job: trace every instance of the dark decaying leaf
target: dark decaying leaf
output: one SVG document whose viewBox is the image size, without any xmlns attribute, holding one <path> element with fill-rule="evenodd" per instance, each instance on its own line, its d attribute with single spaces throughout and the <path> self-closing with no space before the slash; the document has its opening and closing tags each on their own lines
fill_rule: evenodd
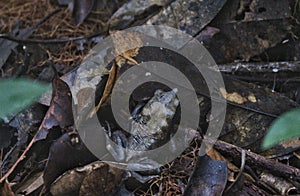
<svg viewBox="0 0 300 196">
<path fill-rule="evenodd" d="M 16 115 L 11 121 L 9 124 L 12 127 L 16 128 L 18 132 L 18 138 L 17 145 L 21 148 L 23 148 L 27 143 L 28 135 L 37 131 L 47 111 L 48 107 L 38 103 L 32 105 Z"/>
<path fill-rule="evenodd" d="M 67 84 L 63 81 L 57 77 L 53 80 L 52 95 L 52 99 L 50 105 L 50 106 L 42 123 L 35 138 L 35 141 L 41 140 L 46 138 L 49 130 L 50 129 L 56 126 L 60 126 L 62 128 L 73 125 L 72 101 L 71 93 Z"/>
<path fill-rule="evenodd" d="M 289 24 L 287 20 L 265 20 L 263 21 L 239 22 L 219 25 L 216 27 L 220 29 L 221 36 L 220 39 L 228 38 L 228 42 L 220 49 L 226 49 L 229 51 L 224 51 L 225 56 L 233 58 L 227 60 L 231 61 L 236 58 L 248 61 L 251 57 L 257 55 L 261 53 L 267 49 L 273 47 L 277 44 L 280 43 L 287 34 L 290 28 Z"/>
<path fill-rule="evenodd" d="M 239 10 L 238 8 L 236 20 L 247 21 L 255 21 L 266 20 L 283 19 L 288 18 L 290 15 L 289 2 L 287 1 L 273 1 L 271 4 L 269 0 L 254 0 L 250 1 L 245 1 L 239 5 Z"/>
<path fill-rule="evenodd" d="M 277 116 L 298 106 L 298 104 L 290 99 L 279 94 L 280 93 L 273 92 L 269 89 L 237 80 L 233 80 L 228 77 L 224 77 L 224 80 L 227 92 L 231 93 L 236 92 L 247 100 L 247 101 L 239 106 L 255 110 L 253 111 L 246 110 L 235 106 L 229 105 L 228 110 L 227 108 L 225 123 L 220 136 L 220 140 L 226 141 L 235 145 L 249 149 L 256 152 L 262 152 L 261 145 L 262 141 L 267 129 L 275 118 L 266 114 L 272 114 Z M 287 146 L 277 146 L 276 151 L 269 150 L 269 156 L 273 153 L 287 153 L 292 151 L 295 147 L 291 148 Z"/>
<path fill-rule="evenodd" d="M 206 25 L 212 21 L 219 12 L 227 0 L 208 0 L 204 1 L 198 0 L 179 0 L 172 2 L 169 6 L 164 9 L 158 14 L 153 17 L 147 22 L 156 25 L 166 25 L 175 28 L 179 29 L 193 36 L 197 35 Z"/>
<path fill-rule="evenodd" d="M 13 133 L 10 127 L 8 126 L 7 126 L 0 124 L 0 150 L 4 148 L 6 148 L 10 145 L 11 141 L 12 136 L 13 138 Z"/>
<path fill-rule="evenodd" d="M 96 161 L 82 167 L 78 167 L 68 171 L 61 175 L 56 181 L 52 183 L 50 190 L 51 194 L 56 195 L 111 195 L 117 191 L 120 187 L 121 182 L 126 176 L 125 171 L 115 167 L 113 167 L 101 161 Z"/>
<path fill-rule="evenodd" d="M 109 24 L 111 29 L 124 29 L 129 27 L 133 25 L 134 24 L 142 24 L 148 18 L 159 11 L 162 8 L 167 5 L 172 1 L 170 0 L 154 0 L 150 1 L 140 0 L 135 0 L 133 1 L 129 1 L 119 8 L 113 15 L 110 19 Z"/>
<path fill-rule="evenodd" d="M 85 177 L 81 185 L 79 194 L 80 196 L 89 195 L 112 195 L 116 194 L 119 189 L 120 189 L 122 181 L 124 178 L 125 171 L 115 167 L 113 167 L 107 164 L 103 164 L 103 166 L 95 169 L 91 171 L 91 173 Z"/>
<path fill-rule="evenodd" d="M 7 80 L 0 80 L 0 89 L 2 92 L 0 95 L 0 117 L 2 118 L 10 114 L 12 114 L 18 112 L 28 106 L 40 96 L 48 90 L 48 86 L 44 84 L 39 83 L 26 79 L 9 79 Z"/>
<path fill-rule="evenodd" d="M 210 159 L 208 156 L 201 156 L 203 157 L 198 157 L 194 171 L 190 178 L 186 188 L 184 192 L 184 195 L 188 196 L 193 195 L 193 196 L 200 195 L 221 195 L 225 188 L 227 181 L 227 175 L 228 171 L 226 162 L 214 160 Z"/>
<path fill-rule="evenodd" d="M 15 49 L 16 46 L 18 46 L 18 43 L 8 40 L 4 39 L 0 39 L 0 69 L 4 65 L 10 55 L 12 50 Z M 19 29 L 19 27 L 20 26 L 16 25 L 15 29 L 14 29 L 12 34 L 14 35 L 18 35 L 17 37 L 21 39 L 25 39 L 27 38 L 33 33 L 34 29 L 32 28 Z"/>
<path fill-rule="evenodd" d="M 49 190 L 52 195 L 78 195 L 83 179 L 94 169 L 94 163 L 91 163 L 91 164 L 69 170 L 64 173 L 57 178 L 51 185 L 50 190 Z"/>
<path fill-rule="evenodd" d="M 84 21 L 91 11 L 94 5 L 95 1 L 96 0 L 74 0 L 74 4 L 73 15 L 76 24 L 80 24 Z"/>
<path fill-rule="evenodd" d="M 44 185 L 46 190 L 48 191 L 52 182 L 58 177 L 66 171 L 75 167 L 82 166 L 94 161 L 98 159 L 85 147 L 85 146 L 80 139 L 78 134 L 74 132 L 66 133 L 63 135 L 53 143 L 50 149 L 48 160 L 44 173 Z"/>
<path fill-rule="evenodd" d="M 259 1 L 255 0 L 249 1 L 232 0 L 227 2 L 216 18 L 209 25 L 217 28 L 221 31 L 216 36 L 204 42 L 204 44 L 214 58 L 216 62 L 224 63 L 225 62 L 231 62 L 237 59 L 248 60 L 252 57 L 261 53 L 267 49 L 272 47 L 281 42 L 291 29 L 291 25 L 289 21 L 289 17 L 291 15 L 288 1 L 276 1 L 272 2 L 265 0 Z M 198 40 L 201 41 L 201 36 Z"/>
</svg>

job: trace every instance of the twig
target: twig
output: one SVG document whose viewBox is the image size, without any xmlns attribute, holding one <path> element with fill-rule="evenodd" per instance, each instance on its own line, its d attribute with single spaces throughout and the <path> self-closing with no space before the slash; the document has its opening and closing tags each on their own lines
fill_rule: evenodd
<svg viewBox="0 0 300 196">
<path fill-rule="evenodd" d="M 287 72 L 300 72 L 300 61 L 296 61 L 294 62 L 271 62 L 265 63 L 259 62 L 261 63 L 244 63 L 246 62 L 240 63 L 234 63 L 228 64 L 218 65 L 219 71 L 225 73 L 234 73 L 238 72 L 243 73 L 254 73 L 252 72 L 259 73 L 268 73 Z"/>
<path fill-rule="evenodd" d="M 99 32 L 91 35 L 75 37 L 68 38 L 54 39 L 47 39 L 49 40 L 41 39 L 22 39 L 6 34 L 0 34 L 0 38 L 6 39 L 12 41 L 25 44 L 31 43 L 40 44 L 38 43 L 44 44 L 48 44 L 63 43 L 75 41 L 86 40 L 91 39 L 91 38 L 99 36 L 103 34 L 103 32 Z"/>
<path fill-rule="evenodd" d="M 241 163 L 240 170 L 236 178 L 232 184 L 225 190 L 225 193 L 228 193 L 237 182 L 238 182 L 242 175 L 244 170 L 246 158 L 246 155 L 245 150 L 242 150 L 241 159 Z"/>
<path fill-rule="evenodd" d="M 15 169 L 21 161 L 25 158 L 27 153 L 30 149 L 35 141 L 35 137 L 34 137 L 26 148 L 23 152 L 22 154 L 14 164 L 9 170 L 0 180 L 0 184 L 6 180 Z"/>
<path fill-rule="evenodd" d="M 56 14 L 61 11 L 60 7 L 59 9 L 57 9 L 52 12 L 43 18 L 38 22 L 31 27 L 32 29 L 36 29 L 36 28 L 45 22 L 49 19 Z"/>
<path fill-rule="evenodd" d="M 279 78 L 278 75 L 274 81 L 274 78 L 270 78 L 255 77 L 251 76 L 237 75 L 230 75 L 230 77 L 234 79 L 246 81 L 251 82 L 262 82 L 273 83 L 275 81 L 277 83 L 287 83 L 285 82 L 294 83 L 298 83 L 300 82 L 300 78 L 299 77 L 289 78 Z"/>
<path fill-rule="evenodd" d="M 42 44 L 48 44 L 63 43 L 75 41 L 85 40 L 89 40 L 90 39 L 98 36 L 103 35 L 104 31 L 102 32 L 98 32 L 90 35 L 74 37 L 67 38 L 51 39 L 24 39 L 20 38 L 7 34 L 0 34 L 0 38 L 5 39 L 16 42 L 24 44 L 33 43 L 37 44 L 41 43 Z M 55 11 L 45 18 L 49 18 L 60 10 L 57 10 Z M 43 20 L 33 26 L 34 27 L 40 25 L 42 22 L 43 24 L 44 19 Z"/>
<path fill-rule="evenodd" d="M 296 180 L 300 182 L 300 169 L 290 166 L 284 164 L 271 159 L 270 159 L 249 151 L 245 151 L 246 153 L 246 164 L 252 167 L 253 166 L 262 170 L 267 170 L 279 176 L 285 177 L 287 178 Z M 243 150 L 242 148 L 233 145 L 219 140 L 216 141 L 210 138 L 206 137 L 205 136 L 203 141 L 208 143 L 215 146 L 213 147 L 222 153 L 227 154 L 234 158 L 239 159 L 240 156 Z"/>
</svg>

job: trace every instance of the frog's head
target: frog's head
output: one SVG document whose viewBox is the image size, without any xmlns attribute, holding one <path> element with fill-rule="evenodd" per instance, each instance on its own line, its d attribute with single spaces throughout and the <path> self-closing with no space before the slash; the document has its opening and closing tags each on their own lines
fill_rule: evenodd
<svg viewBox="0 0 300 196">
<path fill-rule="evenodd" d="M 167 127 L 168 125 L 168 121 L 172 119 L 174 116 L 176 112 L 177 106 L 179 105 L 179 101 L 176 95 L 176 94 L 178 90 L 177 89 L 173 89 L 173 90 L 166 92 L 165 92 L 161 90 L 156 90 L 153 97 L 151 98 L 143 108 L 141 112 L 141 119 L 143 120 L 144 126 L 144 130 L 147 130 L 147 134 L 152 134 L 156 133 L 161 132 L 163 127 Z"/>
<path fill-rule="evenodd" d="M 166 92 L 165 92 L 161 90 L 156 90 L 152 99 L 148 101 L 142 112 L 142 115 L 147 116 L 156 116 L 163 117 L 169 119 L 173 117 L 179 104 L 179 101 L 176 95 L 178 91 L 176 88 L 170 91 Z"/>
<path fill-rule="evenodd" d="M 154 92 L 156 100 L 153 100 L 162 104 L 168 109 L 175 111 L 178 105 L 179 105 L 179 101 L 176 95 L 176 94 L 178 91 L 177 87 L 171 90 L 172 91 L 165 92 L 159 89 Z"/>
</svg>

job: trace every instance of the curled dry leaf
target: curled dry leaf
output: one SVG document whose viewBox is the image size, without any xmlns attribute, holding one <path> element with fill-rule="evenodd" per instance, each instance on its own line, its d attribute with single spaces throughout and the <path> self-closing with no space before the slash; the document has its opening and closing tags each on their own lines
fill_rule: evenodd
<svg viewBox="0 0 300 196">
<path fill-rule="evenodd" d="M 113 64 L 109 72 L 109 76 L 105 86 L 105 88 L 103 92 L 103 94 L 100 100 L 95 109 L 90 116 L 90 117 L 95 114 L 94 113 L 98 111 L 102 105 L 107 99 L 109 97 L 115 82 L 117 74 L 117 67 Z"/>
</svg>

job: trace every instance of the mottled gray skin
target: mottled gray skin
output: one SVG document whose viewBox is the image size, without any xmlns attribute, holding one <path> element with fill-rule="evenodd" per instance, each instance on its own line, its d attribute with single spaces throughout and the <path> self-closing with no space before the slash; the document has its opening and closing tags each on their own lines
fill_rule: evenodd
<svg viewBox="0 0 300 196">
<path fill-rule="evenodd" d="M 133 150 L 138 150 L 140 151 L 147 150 L 154 144 L 159 140 L 164 140 L 168 134 L 166 129 L 169 125 L 168 124 L 175 114 L 178 104 L 179 106 L 179 101 L 176 97 L 176 89 L 168 92 L 164 92 L 160 90 L 157 90 L 154 95 L 147 103 L 143 108 L 141 112 L 138 116 L 136 121 L 134 120 L 132 121 L 131 128 L 132 137 L 129 138 L 129 142 L 128 147 Z"/>
<path fill-rule="evenodd" d="M 136 119 L 131 121 L 131 135 L 128 139 L 121 131 L 117 131 L 113 133 L 113 139 L 118 146 L 125 146 L 125 148 L 120 148 L 114 149 L 111 144 L 111 140 L 107 139 L 107 148 L 116 161 L 122 161 L 131 162 L 127 164 L 132 169 L 144 167 L 140 164 L 156 164 L 145 157 L 139 157 L 139 161 L 135 158 L 140 154 L 139 151 L 145 151 L 151 149 L 156 143 L 160 141 L 164 141 L 168 135 L 167 129 L 169 125 L 170 121 L 174 116 L 177 108 L 179 104 L 179 100 L 176 96 L 177 89 L 174 89 L 168 92 L 164 92 L 161 90 L 157 90 L 152 98 L 148 101 L 139 114 L 136 115 Z M 130 160 L 134 160 L 133 162 Z M 128 164 L 133 163 L 130 165 Z"/>
</svg>

